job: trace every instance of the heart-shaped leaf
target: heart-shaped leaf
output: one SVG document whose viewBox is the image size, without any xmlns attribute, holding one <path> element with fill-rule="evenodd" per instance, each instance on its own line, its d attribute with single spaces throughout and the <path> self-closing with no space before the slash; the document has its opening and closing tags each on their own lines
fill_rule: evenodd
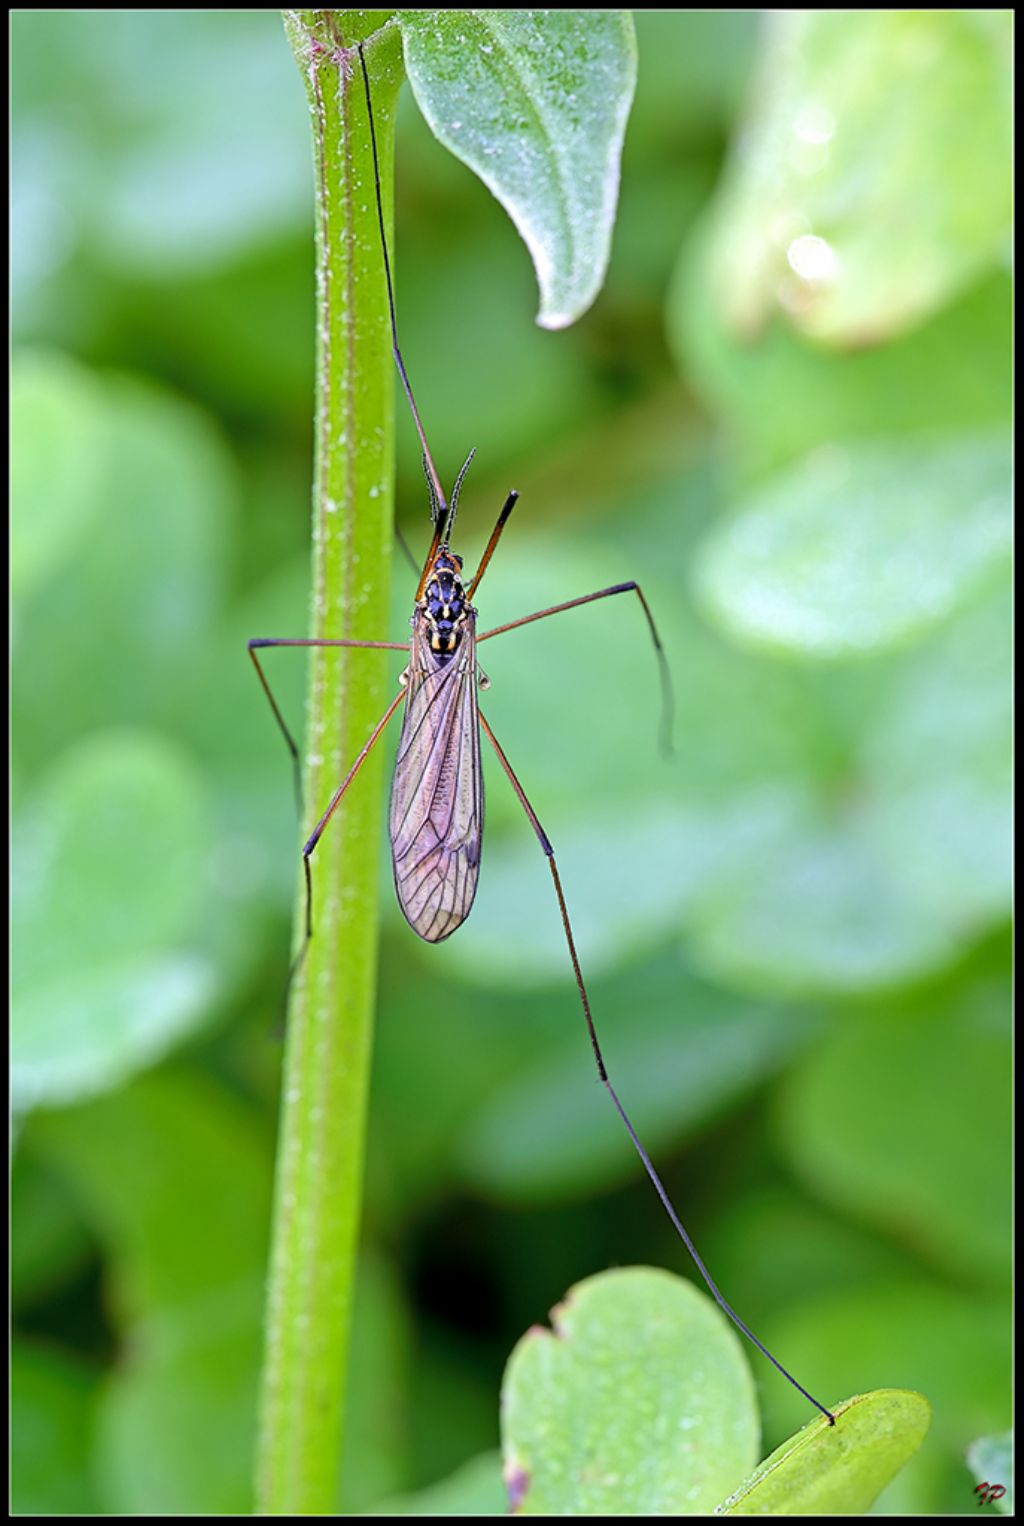
<svg viewBox="0 0 1024 1526">
<path fill-rule="evenodd" d="M 637 1267 L 598 1274 L 575 1286 L 552 1314 L 553 1331 L 535 1327 L 518 1342 L 506 1370 L 502 1393 L 504 1467 L 511 1508 L 522 1514 L 706 1514 L 755 1456 L 759 1427 L 753 1384 L 737 1337 L 715 1305 L 691 1284 L 662 1270 Z"/>
</svg>

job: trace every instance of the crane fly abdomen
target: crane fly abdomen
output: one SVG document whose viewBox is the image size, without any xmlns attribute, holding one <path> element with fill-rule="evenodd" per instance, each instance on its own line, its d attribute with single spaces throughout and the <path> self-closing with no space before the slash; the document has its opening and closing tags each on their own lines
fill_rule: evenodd
<svg viewBox="0 0 1024 1526">
<path fill-rule="evenodd" d="M 475 613 L 467 604 L 460 609 L 454 650 L 437 650 L 436 620 L 425 608 L 416 611 L 406 683 L 406 702 L 392 782 L 389 822 L 396 896 L 409 925 L 424 940 L 436 944 L 451 935 L 468 916 L 477 889 L 483 824 L 483 789 L 478 718 Z"/>
</svg>

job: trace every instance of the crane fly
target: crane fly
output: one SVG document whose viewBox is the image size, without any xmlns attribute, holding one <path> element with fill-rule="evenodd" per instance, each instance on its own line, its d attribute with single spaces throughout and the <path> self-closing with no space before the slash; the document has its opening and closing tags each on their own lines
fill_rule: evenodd
<svg viewBox="0 0 1024 1526">
<path fill-rule="evenodd" d="M 663 689 L 663 742 L 671 735 L 672 691 L 664 650 L 647 600 L 634 580 L 565 601 L 478 634 L 474 597 L 519 495 L 510 491 L 476 570 L 467 583 L 463 578 L 463 559 L 450 548 L 460 490 L 474 452 L 466 458 L 447 502 L 431 455 L 398 342 L 396 313 L 384 221 L 373 107 L 363 49 L 359 49 L 374 167 L 378 218 L 395 362 L 418 434 L 431 505 L 433 536 L 416 588 L 409 643 L 296 638 L 252 639 L 248 651 L 297 769 L 300 755 L 262 669 L 257 650 L 276 647 L 350 647 L 409 652 L 397 693 L 336 790 L 302 850 L 306 890 L 305 948 L 313 934 L 311 858 L 328 822 L 398 708 L 405 705 L 390 797 L 389 826 L 395 886 L 400 909 L 413 932 L 430 944 L 449 938 L 469 916 L 478 884 L 484 816 L 480 733 L 486 736 L 528 818 L 548 863 L 587 1032 L 600 1078 L 675 1229 L 720 1308 L 794 1387 L 834 1425 L 834 1415 L 800 1384 L 756 1336 L 723 1297 L 679 1217 L 610 1080 L 595 1027 L 552 844 L 498 740 L 479 707 L 478 691 L 488 685 L 477 663 L 477 644 L 522 626 L 598 600 L 633 592 L 641 604 L 657 656 Z"/>
</svg>

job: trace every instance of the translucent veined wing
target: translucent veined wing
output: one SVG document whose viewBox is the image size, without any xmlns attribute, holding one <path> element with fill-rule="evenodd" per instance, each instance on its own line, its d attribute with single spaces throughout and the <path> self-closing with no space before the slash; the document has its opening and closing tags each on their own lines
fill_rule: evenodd
<svg viewBox="0 0 1024 1526">
<path fill-rule="evenodd" d="M 407 697 L 391 789 L 390 826 L 395 887 L 401 909 L 413 930 L 426 941 L 438 943 L 455 931 L 468 916 L 477 888 L 483 823 L 483 792 L 478 721 L 475 622 L 468 614 L 457 651 L 445 662 L 431 650 L 427 633 L 419 624 L 414 631 L 407 680 Z"/>
</svg>

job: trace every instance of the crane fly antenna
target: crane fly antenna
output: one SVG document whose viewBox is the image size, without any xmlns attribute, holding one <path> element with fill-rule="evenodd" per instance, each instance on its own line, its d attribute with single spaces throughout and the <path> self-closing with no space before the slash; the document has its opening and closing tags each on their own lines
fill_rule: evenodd
<svg viewBox="0 0 1024 1526">
<path fill-rule="evenodd" d="M 459 495 L 464 478 L 477 450 L 473 447 L 469 452 L 465 461 L 458 474 L 453 490 L 442 538 L 442 543 L 447 546 L 450 542 L 457 511 Z"/>
<path fill-rule="evenodd" d="M 431 520 L 434 527 L 438 526 L 445 511 L 438 499 L 426 454 L 421 454 L 421 465 L 428 488 L 431 506 Z"/>
<path fill-rule="evenodd" d="M 437 471 L 428 446 L 425 433 L 399 346 L 393 287 L 384 221 L 378 152 L 369 81 L 362 44 L 357 44 L 362 73 L 367 107 L 374 174 L 376 200 L 393 344 L 393 354 L 419 437 L 432 495 L 440 506 L 442 516 L 447 512 L 447 504 Z"/>
<path fill-rule="evenodd" d="M 449 544 L 451 528 L 454 523 L 462 481 L 475 454 L 475 446 L 470 452 L 457 477 L 450 506 L 442 506 L 438 501 L 433 481 L 430 474 L 426 454 L 423 458 L 423 467 L 431 500 L 434 534 L 423 567 L 416 593 L 417 603 L 422 596 L 436 557 L 440 548 Z"/>
</svg>

